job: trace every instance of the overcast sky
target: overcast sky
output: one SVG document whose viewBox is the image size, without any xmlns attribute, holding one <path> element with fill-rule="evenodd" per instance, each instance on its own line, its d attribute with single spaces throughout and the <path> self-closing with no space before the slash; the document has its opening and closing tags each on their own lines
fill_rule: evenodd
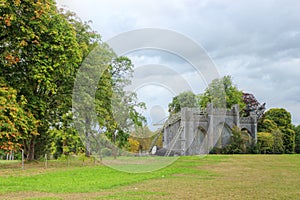
<svg viewBox="0 0 300 200">
<path fill-rule="evenodd" d="M 195 41 L 204 48 L 216 66 L 221 76 L 231 75 L 235 84 L 242 90 L 254 94 L 261 103 L 266 102 L 267 108 L 282 107 L 292 113 L 293 124 L 300 124 L 300 41 L 300 0 L 245 0 L 241 1 L 229 0 L 100 0 L 57 0 L 59 5 L 66 5 L 68 9 L 76 12 L 82 20 L 93 20 L 92 27 L 101 34 L 104 41 L 124 32 L 144 28 L 158 28 L 171 30 L 183 34 Z M 141 86 L 137 91 L 139 98 L 148 103 L 148 113 L 154 122 L 166 115 L 166 109 L 168 102 L 176 92 L 164 87 L 149 85 Z M 128 56 L 134 61 L 135 66 L 141 66 L 155 64 L 156 68 L 160 66 L 164 66 L 162 71 L 176 71 L 189 68 L 187 63 L 167 53 L 156 51 L 142 51 L 132 53 Z M 180 81 L 196 93 L 202 93 L 206 82 L 186 70 Z M 171 82 L 175 79 L 167 78 Z"/>
</svg>

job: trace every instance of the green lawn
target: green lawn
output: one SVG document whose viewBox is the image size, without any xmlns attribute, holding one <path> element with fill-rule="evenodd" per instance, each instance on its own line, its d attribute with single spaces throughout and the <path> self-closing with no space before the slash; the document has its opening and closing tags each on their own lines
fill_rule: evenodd
<svg viewBox="0 0 300 200">
<path fill-rule="evenodd" d="M 68 167 L 64 164 L 58 165 L 54 165 L 61 162 L 50 162 L 47 169 L 43 169 L 43 163 L 33 163 L 25 165 L 25 171 L 19 168 L 20 165 L 15 163 L 0 162 L 0 199 L 112 199 L 300 199 L 300 155 L 294 155 L 210 155 L 205 157 L 182 157 L 172 164 L 162 169 L 147 173 L 129 173 L 116 170 L 106 166 L 102 165 L 73 166 L 72 164 Z M 147 170 L 152 170 L 142 165 L 137 165 L 136 168 L 144 168 L 140 171 Z M 123 161 L 130 163 L 131 159 L 125 158 L 118 158 L 118 160 Z M 154 166 L 162 161 L 156 162 L 151 160 Z M 115 162 L 116 165 L 120 166 L 120 162 Z M 135 163 L 139 158 L 134 158 Z M 145 163 L 142 158 L 140 163 Z"/>
</svg>

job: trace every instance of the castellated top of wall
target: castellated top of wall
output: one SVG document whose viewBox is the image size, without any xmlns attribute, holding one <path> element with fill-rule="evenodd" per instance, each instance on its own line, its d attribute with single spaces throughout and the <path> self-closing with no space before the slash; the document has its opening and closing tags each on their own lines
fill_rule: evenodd
<svg viewBox="0 0 300 200">
<path fill-rule="evenodd" d="M 206 109 L 194 108 L 189 108 L 185 107 L 181 109 L 181 120 L 189 121 L 190 120 L 198 120 L 203 121 L 207 120 L 209 115 L 222 116 L 239 116 L 239 107 L 238 105 L 234 105 L 231 110 L 226 109 L 214 108 L 213 105 L 212 103 L 208 104 Z"/>
</svg>

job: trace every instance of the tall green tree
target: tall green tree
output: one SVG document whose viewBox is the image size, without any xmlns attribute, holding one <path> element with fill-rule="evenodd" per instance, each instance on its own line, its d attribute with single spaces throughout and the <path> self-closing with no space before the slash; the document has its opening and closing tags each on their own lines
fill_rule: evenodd
<svg viewBox="0 0 300 200">
<path fill-rule="evenodd" d="M 300 125 L 296 126 L 294 126 L 295 136 L 295 151 L 296 153 L 300 153 Z"/>
<path fill-rule="evenodd" d="M 278 127 L 276 123 L 272 120 L 264 118 L 261 120 L 259 120 L 258 125 L 258 132 L 268 132 L 270 133 L 275 130 L 279 128 Z"/>
<path fill-rule="evenodd" d="M 95 132 L 92 127 L 97 121 L 89 115 L 94 106 L 90 106 L 94 101 L 95 96 L 90 93 L 92 86 L 96 87 L 99 80 L 98 91 L 101 90 L 105 94 L 101 99 L 99 95 L 96 95 L 95 105 L 99 105 L 96 102 L 100 99 L 102 101 L 109 96 L 109 92 L 107 92 L 111 86 L 104 78 L 99 79 L 95 76 L 89 77 L 89 74 L 97 74 L 97 72 L 105 74 L 100 77 L 107 77 L 108 72 L 104 70 L 106 72 L 100 71 L 107 67 L 113 56 L 113 54 L 109 47 L 101 41 L 101 36 L 90 27 L 90 22 L 84 22 L 73 12 L 62 9 L 58 11 L 65 18 L 75 31 L 76 35 L 76 40 L 79 47 L 81 58 L 78 64 L 80 66 L 85 65 L 89 65 L 88 70 L 90 71 L 78 74 L 78 70 L 76 68 L 76 73 L 72 77 L 73 82 L 76 75 L 81 77 L 81 81 L 79 89 L 83 91 L 86 90 L 87 92 L 82 94 L 80 103 L 83 105 L 73 105 L 73 109 L 75 108 L 81 110 L 88 111 L 83 114 L 82 125 L 78 125 L 86 128 L 82 131 L 87 135 L 81 137 L 82 142 L 83 141 L 90 136 L 91 132 Z M 63 118 L 58 118 L 59 120 L 57 123 L 55 133 L 61 136 L 61 139 L 68 138 L 67 143 L 62 140 L 55 140 L 57 147 L 56 149 L 61 149 L 62 145 L 65 149 L 79 149 L 74 147 L 74 144 L 79 144 L 78 139 L 79 137 L 75 137 L 76 133 L 79 136 L 75 125 L 71 120 L 69 116 L 72 111 L 72 97 L 70 94 L 64 103 L 64 111 Z M 72 92 L 74 83 L 67 85 L 67 89 Z M 100 105 L 102 109 L 106 111 L 108 107 L 102 103 Z M 88 156 L 91 154 L 89 147 L 87 147 L 85 151 Z M 94 55 L 88 55 L 93 51 L 94 51 Z M 64 123 L 67 118 L 69 122 Z M 104 113 L 108 116 L 108 111 Z M 99 119 L 104 115 L 100 115 Z M 89 140 L 87 143 L 89 146 Z"/>
<path fill-rule="evenodd" d="M 82 118 L 78 120 L 84 129 L 85 137 L 81 139 L 92 139 L 88 137 L 99 130 L 110 137 L 115 130 L 119 131 L 120 144 L 128 139 L 126 133 L 131 125 L 140 125 L 142 117 L 136 109 L 144 105 L 137 101 L 136 94 L 125 92 L 124 87 L 130 83 L 130 75 L 134 67 L 128 58 L 116 56 L 108 46 L 100 40 L 100 35 L 91 29 L 88 22 L 82 22 L 74 13 L 63 10 L 58 11 L 54 0 L 37 0 L 11 1 L 1 0 L 0 21 L 1 32 L 0 37 L 0 72 L 5 79 L 8 86 L 17 89 L 16 101 L 20 102 L 23 96 L 28 102 L 23 108 L 25 112 L 31 113 L 35 119 L 39 119 L 38 133 L 27 139 L 28 147 L 28 159 L 32 160 L 49 151 L 53 144 L 63 148 L 72 147 L 77 138 L 68 136 L 75 134 L 75 124 L 71 122 L 68 116 L 71 111 L 84 111 Z M 112 105 L 114 101 L 124 109 L 117 114 L 128 113 L 124 125 L 122 120 L 116 120 L 113 116 Z M 72 96 L 74 82 L 79 68 L 82 64 L 86 67 L 85 72 L 81 73 L 81 81 L 75 90 L 81 90 L 80 96 Z M 77 98 L 82 105 L 72 105 L 72 98 Z M 96 116 L 88 115 L 95 110 Z M 88 146 L 86 155 L 90 154 Z M 100 127 L 95 127 L 98 121 Z M 114 93 L 119 94 L 116 99 Z M 90 145 L 89 140 L 85 144 Z M 100 72 L 101 78 L 97 76 Z M 124 137 L 120 136 L 124 133 Z"/>
<path fill-rule="evenodd" d="M 107 129 L 107 116 L 110 116 L 111 90 L 111 76 L 109 70 L 110 64 L 114 55 L 112 51 L 103 43 L 99 42 L 97 45 L 84 60 L 76 77 L 76 81 L 74 86 L 73 101 L 73 110 L 76 121 L 76 127 L 86 148 L 86 155 L 88 156 L 92 153 L 91 146 L 91 140 L 97 143 L 97 137 Z M 96 127 L 98 123 L 100 127 Z"/>
<path fill-rule="evenodd" d="M 23 108 L 27 104 L 26 100 L 22 95 L 20 102 L 21 103 L 17 102 L 17 91 L 7 86 L 3 78 L 0 78 L 0 149 L 8 151 L 12 150 L 17 151 L 21 150 L 21 149 L 25 150 L 25 154 L 27 154 L 28 146 L 27 140 L 39 134 L 37 132 L 38 122 L 30 112 L 25 112 Z"/>
<path fill-rule="evenodd" d="M 291 121 L 291 115 L 289 112 L 282 108 L 275 108 L 268 110 L 265 114 L 263 119 L 269 121 L 267 121 L 272 127 L 275 124 L 282 133 L 282 136 L 285 153 L 293 153 L 295 149 L 295 132 L 293 129 Z"/>
<path fill-rule="evenodd" d="M 208 102 L 209 103 L 213 103 L 214 107 L 221 108 L 225 108 L 231 109 L 231 108 L 234 104 L 238 104 L 240 106 L 240 110 L 242 110 L 245 108 L 245 104 L 243 100 L 243 93 L 233 84 L 232 79 L 230 76 L 224 76 L 223 78 L 214 80 L 209 84 L 204 93 L 204 94 L 200 95 L 200 105 L 202 108 L 206 108 Z"/>
<path fill-rule="evenodd" d="M 57 123 L 55 127 L 53 127 L 49 130 L 50 134 L 50 136 L 52 139 L 51 152 L 54 156 L 54 158 L 58 158 L 62 155 L 77 154 L 83 151 L 84 147 L 81 141 L 73 121 L 73 116 L 71 112 L 64 114 L 61 119 L 60 123 Z"/>
<path fill-rule="evenodd" d="M 110 140 L 110 143 L 103 143 L 109 148 L 114 148 L 113 146 L 123 147 L 127 142 L 129 130 L 137 125 L 141 125 L 143 118 L 136 109 L 142 108 L 144 104 L 137 101 L 136 93 L 128 92 L 124 89 L 130 82 L 130 78 L 133 71 L 133 66 L 130 60 L 125 57 L 117 57 L 111 49 L 104 43 L 99 43 L 89 54 L 84 60 L 81 66 L 76 82 L 73 109 L 80 115 L 77 116 L 77 128 L 81 128 L 82 138 L 86 147 L 86 154 L 89 155 L 94 151 L 99 151 L 100 146 L 104 147 L 100 141 L 106 137 Z M 91 147 L 98 148 L 93 150 Z M 95 111 L 95 115 L 91 114 Z"/>
<path fill-rule="evenodd" d="M 1 49 L 0 56 L 0 73 L 5 77 L 7 84 L 17 90 L 17 102 L 23 96 L 27 99 L 28 103 L 26 104 L 25 111 L 31 112 L 35 118 L 40 120 L 40 124 L 38 128 L 39 135 L 30 138 L 30 145 L 28 159 L 32 160 L 47 152 L 49 147 L 49 127 L 56 122 L 59 117 L 65 112 L 64 102 L 70 97 L 72 91 L 69 85 L 72 85 L 77 68 L 82 56 L 76 38 L 76 33 L 73 28 L 63 16 L 58 13 L 54 0 L 35 1 L 31 0 L 17 1 L 2 0 L 1 2 L 0 17 L 1 22 L 0 45 Z"/>
<path fill-rule="evenodd" d="M 274 141 L 273 148 L 273 153 L 276 154 L 280 154 L 284 153 L 283 135 L 283 133 L 278 129 L 276 129 L 271 132 L 271 133 L 273 136 Z"/>
<path fill-rule="evenodd" d="M 257 137 L 258 142 L 257 140 L 257 142 L 258 148 L 260 152 L 265 154 L 268 153 L 272 153 L 274 143 L 274 139 L 272 134 L 267 132 L 258 132 Z"/>
<path fill-rule="evenodd" d="M 282 132 L 274 121 L 270 119 L 264 118 L 260 120 L 259 119 L 258 128 L 258 132 L 270 133 L 273 137 L 274 142 L 273 140 L 272 152 L 269 153 L 272 153 L 279 154 L 284 153 L 283 134 Z"/>
<path fill-rule="evenodd" d="M 183 92 L 173 98 L 171 103 L 168 105 L 169 109 L 170 114 L 180 112 L 181 108 L 186 107 L 193 108 L 198 106 L 197 99 L 197 97 L 193 92 L 189 91 L 185 91 L 187 92 Z"/>
<path fill-rule="evenodd" d="M 86 136 L 83 137 L 88 138 L 92 136 L 97 137 L 100 141 L 99 134 L 103 133 L 113 142 L 115 141 L 114 133 L 118 130 L 117 145 L 122 146 L 126 143 L 128 136 L 128 128 L 134 124 L 140 124 L 142 117 L 136 110 L 138 108 L 143 107 L 143 104 L 138 102 L 135 93 L 130 94 L 125 92 L 124 88 L 129 84 L 133 71 L 133 66 L 130 60 L 125 57 L 117 57 L 113 51 L 104 43 L 101 40 L 101 36 L 92 30 L 88 22 L 83 22 L 78 18 L 76 14 L 62 9 L 61 11 L 75 29 L 79 45 L 83 52 L 83 61 L 82 65 L 87 71 L 80 73 L 82 80 L 80 84 L 82 92 L 82 105 L 75 105 L 76 108 L 83 111 L 87 111 L 95 109 L 96 113 L 96 117 L 92 117 L 89 112 L 82 112 L 85 117 L 81 120 L 84 122 Z M 94 97 L 92 92 L 90 93 L 90 86 L 96 86 L 95 95 Z M 94 108 L 90 106 L 89 102 L 94 102 L 95 106 Z M 98 122 L 99 127 L 95 129 L 95 125 Z M 100 75 L 100 79 L 97 78 L 96 74 Z M 87 150 L 87 155 L 90 154 Z M 100 130 L 100 133 L 96 129 Z"/>
<path fill-rule="evenodd" d="M 112 117 L 113 119 L 110 127 L 107 136 L 113 140 L 113 129 L 118 130 L 117 145 L 120 147 L 126 146 L 125 145 L 129 136 L 129 133 L 137 127 L 141 127 L 145 121 L 145 117 L 140 114 L 139 110 L 145 109 L 145 104 L 142 102 L 138 102 L 137 95 L 135 92 L 129 91 L 125 88 L 131 84 L 131 79 L 133 75 L 134 67 L 130 59 L 121 56 L 114 58 L 111 67 L 112 88 L 111 105 Z"/>
</svg>

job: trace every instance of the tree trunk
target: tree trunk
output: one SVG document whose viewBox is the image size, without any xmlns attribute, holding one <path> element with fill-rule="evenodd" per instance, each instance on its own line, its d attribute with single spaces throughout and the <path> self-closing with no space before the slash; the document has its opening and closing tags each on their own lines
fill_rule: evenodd
<svg viewBox="0 0 300 200">
<path fill-rule="evenodd" d="M 31 161 L 34 160 L 34 155 L 35 151 L 34 146 L 35 148 L 35 137 L 34 137 L 30 139 L 29 150 L 28 148 L 27 155 L 27 160 Z"/>
<path fill-rule="evenodd" d="M 117 159 L 118 149 L 115 145 L 113 145 L 113 149 L 114 159 Z"/>
<path fill-rule="evenodd" d="M 85 122 L 85 135 L 86 139 L 85 137 L 86 145 L 85 143 L 86 151 L 85 153 L 87 157 L 90 157 L 91 154 L 90 149 L 90 129 L 91 131 L 90 126 L 90 122 L 91 124 L 89 117 L 86 117 Z"/>
</svg>

